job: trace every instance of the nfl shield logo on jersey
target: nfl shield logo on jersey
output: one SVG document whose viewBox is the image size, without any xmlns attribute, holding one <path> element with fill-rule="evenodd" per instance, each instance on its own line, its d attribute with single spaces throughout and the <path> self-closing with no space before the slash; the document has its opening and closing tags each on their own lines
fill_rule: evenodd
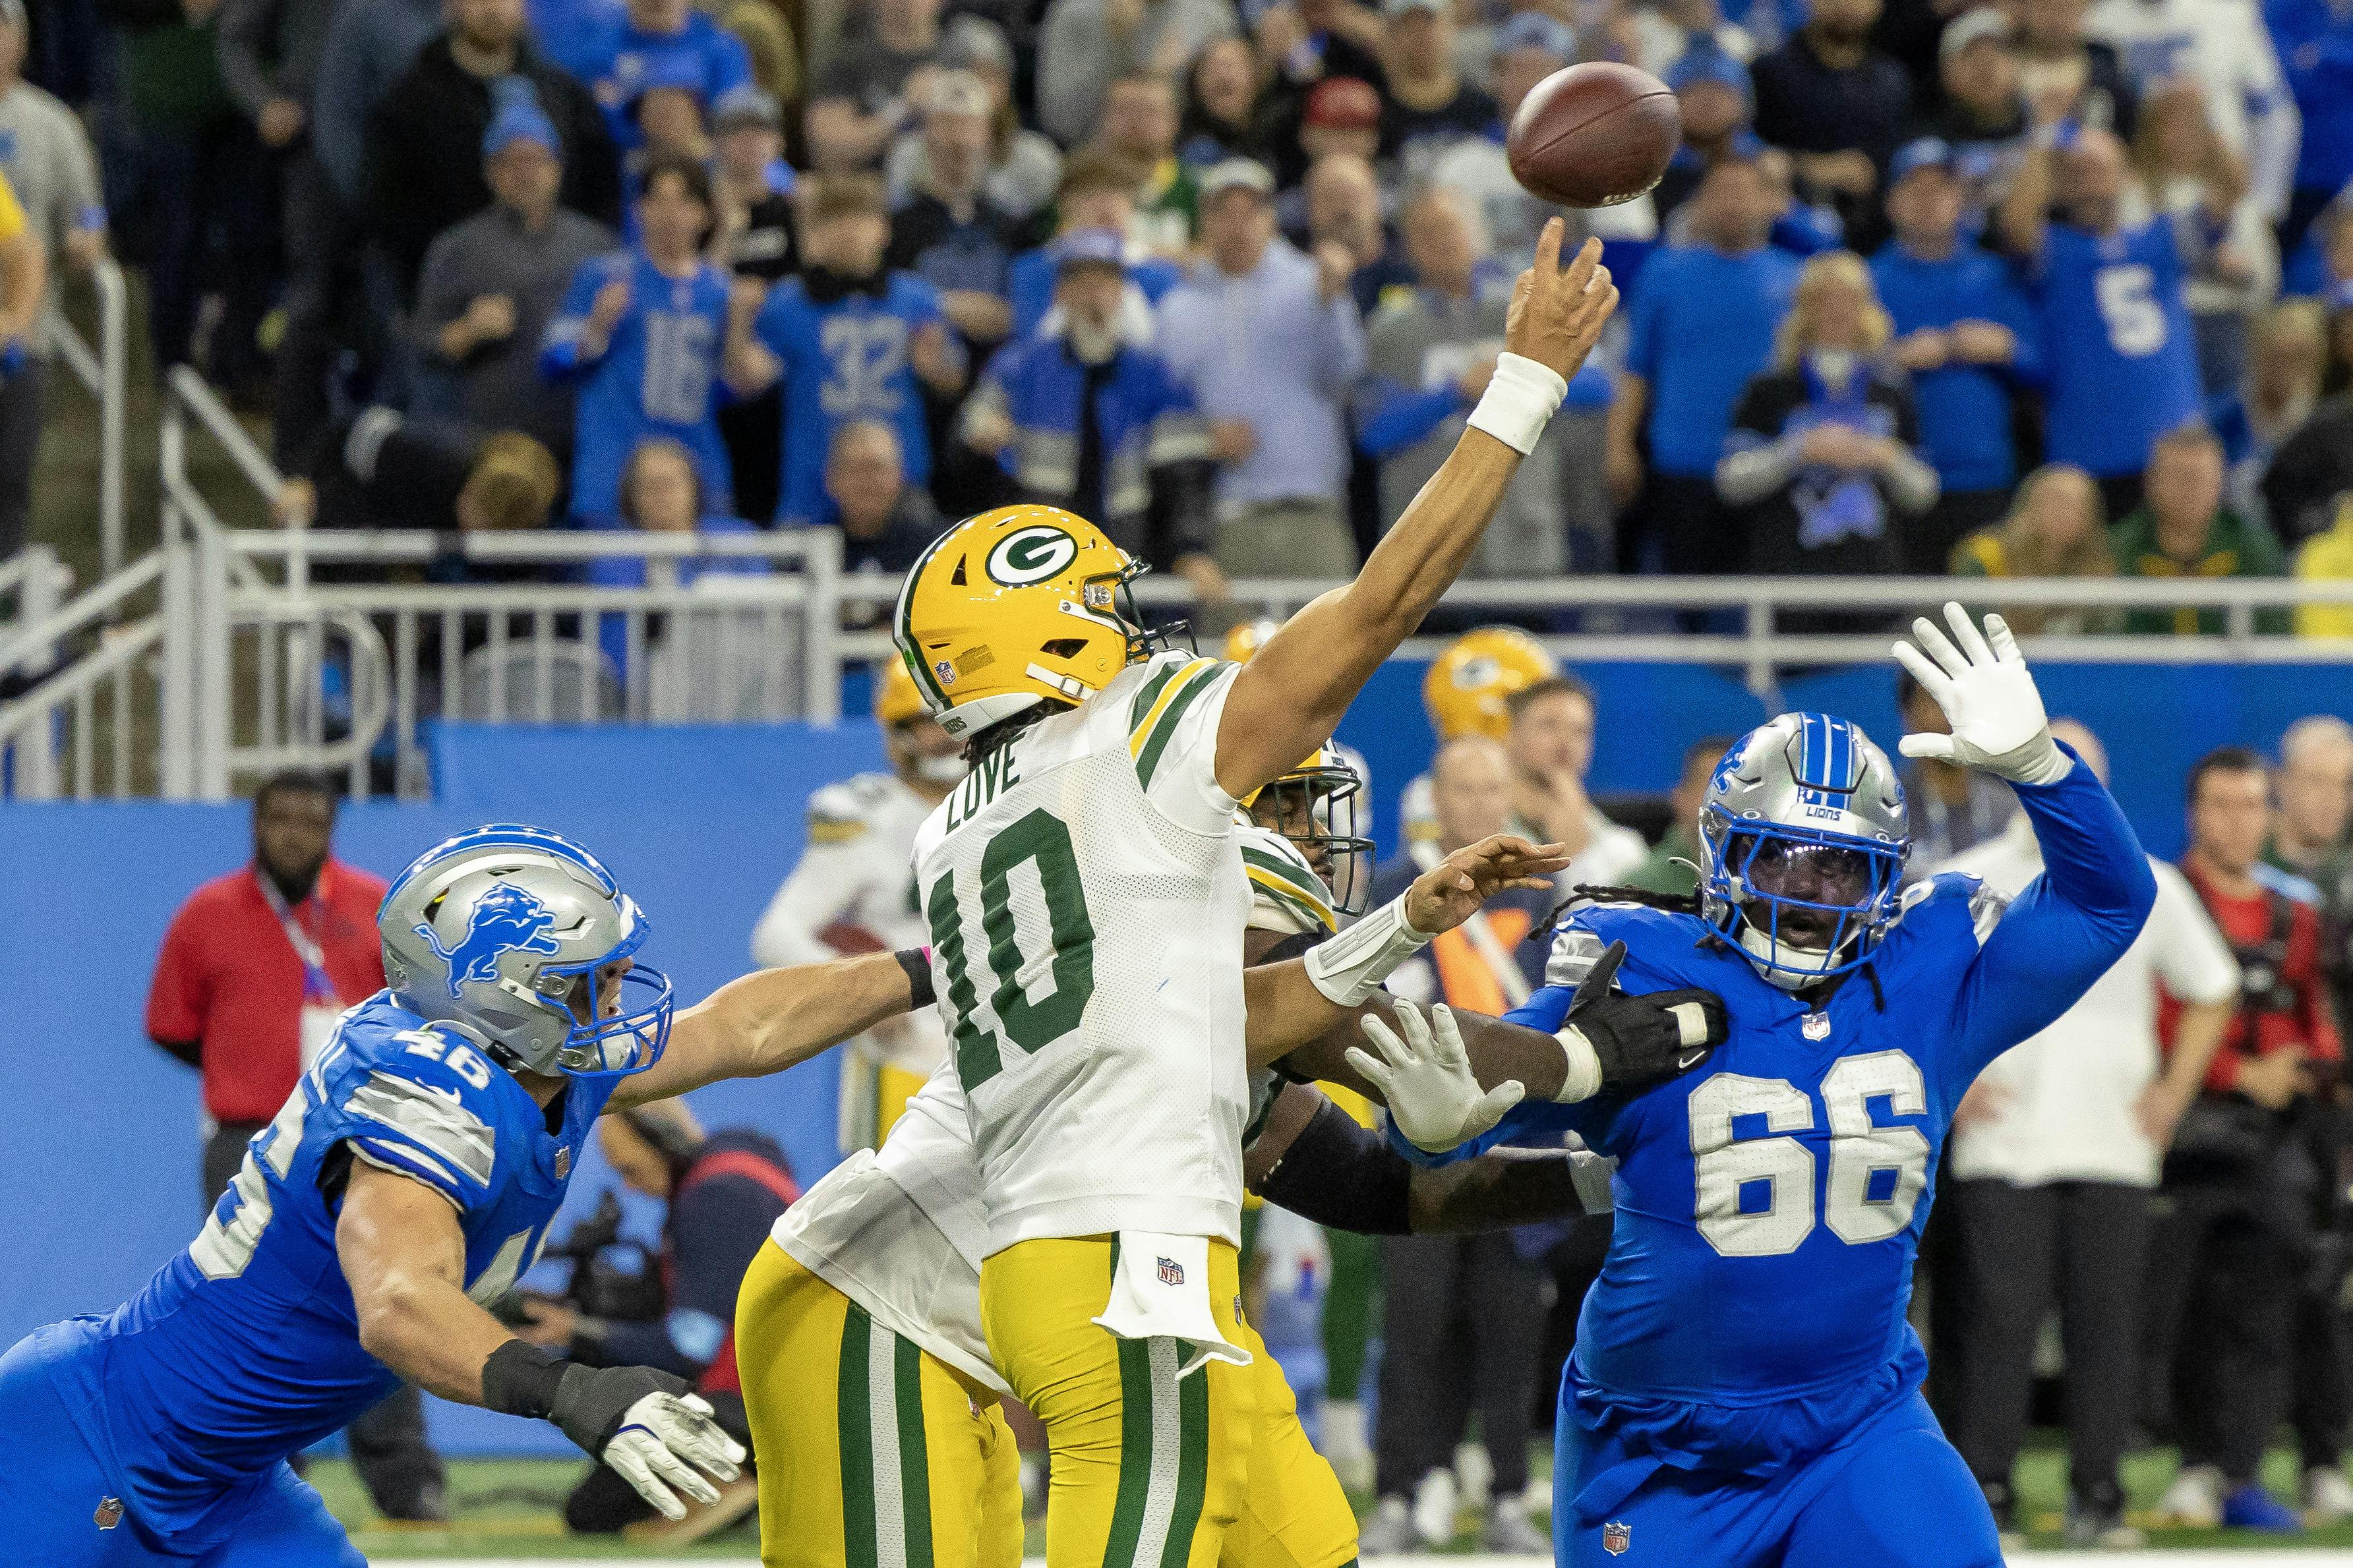
<svg viewBox="0 0 2353 1568">
<path fill-rule="evenodd" d="M 569 1146 L 559 1146 L 554 1157 L 554 1173 L 556 1179 L 560 1181 L 567 1178 L 572 1163 L 572 1152 Z"/>
<path fill-rule="evenodd" d="M 119 1499 L 110 1496 L 102 1499 L 93 1513 L 93 1524 L 101 1531 L 113 1530 L 120 1524 L 124 1513 L 124 1507 Z"/>
<path fill-rule="evenodd" d="M 1815 1012 L 1805 1016 L 1801 1022 L 1801 1030 L 1804 1037 L 1810 1041 L 1820 1041 L 1827 1038 L 1831 1032 L 1831 1022 L 1826 1013 Z"/>
<path fill-rule="evenodd" d="M 1622 1521 L 1609 1521 L 1603 1526 L 1603 1545 L 1606 1552 L 1613 1556 L 1622 1554 L 1629 1550 L 1630 1543 L 1630 1525 Z"/>
<path fill-rule="evenodd" d="M 1167 1257 L 1160 1257 L 1156 1258 L 1158 1280 L 1166 1286 L 1181 1286 L 1185 1280 L 1181 1265 Z"/>
</svg>

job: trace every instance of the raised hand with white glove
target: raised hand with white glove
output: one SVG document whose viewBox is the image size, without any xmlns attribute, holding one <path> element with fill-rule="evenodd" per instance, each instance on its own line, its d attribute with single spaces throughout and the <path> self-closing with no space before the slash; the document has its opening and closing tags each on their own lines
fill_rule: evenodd
<svg viewBox="0 0 2353 1568">
<path fill-rule="evenodd" d="M 2047 785 L 2065 777 L 2074 764 L 2052 737 L 2042 700 L 2009 627 L 1999 615 L 1986 615 L 1982 635 L 1960 605 L 1948 602 L 1944 610 L 1955 637 L 1951 639 L 1927 617 L 1915 618 L 1912 629 L 1919 646 L 1898 641 L 1893 653 L 1942 710 L 1950 726 L 1950 734 L 1918 733 L 1904 736 L 1899 748 L 1905 756 L 1939 760 L 1988 772 L 2016 784 Z"/>
<path fill-rule="evenodd" d="M 1451 1009 L 1442 1004 L 1430 1007 L 1427 1021 L 1413 1003 L 1398 1001 L 1394 1029 L 1376 1016 L 1364 1016 L 1361 1026 L 1378 1055 L 1353 1046 L 1345 1054 L 1349 1064 L 1380 1092 L 1398 1131 L 1413 1145 L 1433 1154 L 1454 1148 L 1492 1129 L 1525 1093 L 1524 1085 L 1511 1080 L 1483 1090 L 1472 1067 Z"/>
</svg>

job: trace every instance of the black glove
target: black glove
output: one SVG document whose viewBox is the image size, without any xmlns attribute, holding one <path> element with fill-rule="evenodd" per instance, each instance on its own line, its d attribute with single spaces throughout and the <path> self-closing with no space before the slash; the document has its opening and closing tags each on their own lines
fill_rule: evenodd
<svg viewBox="0 0 2353 1568">
<path fill-rule="evenodd" d="M 1601 1066 L 1601 1092 L 1630 1092 L 1648 1088 L 1701 1065 L 1728 1036 L 1727 1017 L 1721 998 L 1710 990 L 1689 988 L 1635 995 L 1614 993 L 1611 983 L 1627 952 L 1624 942 L 1612 942 L 1578 984 L 1563 1026 L 1576 1029 L 1591 1045 Z"/>
<path fill-rule="evenodd" d="M 546 1417 L 590 1456 L 601 1456 L 632 1406 L 649 1394 L 660 1394 L 680 1397 L 690 1393 L 690 1384 L 675 1375 L 645 1366 L 597 1368 L 573 1363 L 564 1368 Z"/>
</svg>

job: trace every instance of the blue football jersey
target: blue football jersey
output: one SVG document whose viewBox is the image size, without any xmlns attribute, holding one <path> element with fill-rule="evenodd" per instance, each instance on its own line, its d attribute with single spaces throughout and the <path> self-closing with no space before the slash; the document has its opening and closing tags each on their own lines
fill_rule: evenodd
<svg viewBox="0 0 2353 1568">
<path fill-rule="evenodd" d="M 132 1512 L 152 1530 L 202 1533 L 207 1510 L 236 1485 L 346 1425 L 396 1387 L 397 1378 L 360 1346 L 353 1298 L 339 1264 L 334 1237 L 345 1158 L 339 1150 L 424 1182 L 452 1204 L 465 1238 L 465 1287 L 484 1304 L 503 1294 L 535 1258 L 613 1082 L 578 1079 L 544 1111 L 514 1078 L 458 1036 L 427 1024 L 382 993 L 351 1010 L 272 1123 L 254 1137 L 236 1178 L 195 1241 L 108 1318 L 82 1320 L 91 1341 L 65 1364 L 74 1386 L 61 1390 Z"/>
<path fill-rule="evenodd" d="M 929 437 L 922 385 L 910 363 L 909 342 L 918 329 L 943 319 L 937 292 L 931 284 L 907 272 L 890 273 L 881 293 L 854 292 L 830 304 L 817 303 L 798 279 L 788 279 L 773 288 L 755 322 L 756 336 L 780 361 L 784 406 L 778 519 L 801 523 L 833 521 L 822 479 L 832 440 L 842 426 L 859 420 L 877 420 L 892 427 L 900 442 L 906 482 L 915 488 L 927 483 L 930 468 Z"/>
<path fill-rule="evenodd" d="M 2105 237 L 2060 222 L 2048 226 L 2043 252 L 2033 272 L 2049 382 L 2046 441 L 2051 460 L 2073 463 L 2099 477 L 2140 472 L 2156 438 L 2198 417 L 2203 407 L 2194 330 L 2186 305 L 2179 232 L 2173 218 L 2162 216 Z"/>
<path fill-rule="evenodd" d="M 678 439 L 696 459 L 709 509 L 718 510 L 732 490 L 732 476 L 716 415 L 725 390 L 719 377 L 726 334 L 730 285 L 727 275 L 705 262 L 688 279 L 667 278 L 640 250 L 629 249 L 591 258 L 576 271 L 561 308 L 546 330 L 541 364 L 553 376 L 582 376 L 575 402 L 575 439 L 570 502 L 574 515 L 589 521 L 617 518 L 621 476 L 637 444 L 647 437 L 664 436 Z M 579 363 L 578 342 L 598 291 L 615 279 L 629 284 L 631 302 L 612 329 L 604 357 L 586 367 Z"/>
<path fill-rule="evenodd" d="M 2154 898 L 2154 882 L 2128 825 L 2086 767 L 2057 784 L 2018 790 L 2043 843 L 2049 871 L 2008 905 L 1971 878 L 1942 875 L 1916 886 L 1868 963 L 1816 1005 L 1773 985 L 1696 917 L 1624 904 L 1586 908 L 1557 936 L 1546 983 L 1511 1019 L 1548 1031 L 1560 1027 L 1577 984 L 1612 941 L 1627 943 L 1618 985 L 1631 994 L 1696 985 L 1716 991 L 1727 1008 L 1729 1037 L 1703 1068 L 1640 1093 L 1571 1105 L 1524 1104 L 1469 1149 L 1576 1131 L 1593 1150 L 1616 1158 L 1614 1238 L 1600 1277 L 1584 1302 L 1572 1374 L 1609 1400 L 1660 1415 L 1662 1445 L 1708 1454 L 1755 1436 L 1743 1412 L 1791 1401 L 1836 1401 L 1848 1391 L 1907 1392 L 1919 1361 L 1905 1315 L 1916 1249 L 1952 1110 L 1984 1065 L 2063 1014 L 2132 942 Z"/>
</svg>

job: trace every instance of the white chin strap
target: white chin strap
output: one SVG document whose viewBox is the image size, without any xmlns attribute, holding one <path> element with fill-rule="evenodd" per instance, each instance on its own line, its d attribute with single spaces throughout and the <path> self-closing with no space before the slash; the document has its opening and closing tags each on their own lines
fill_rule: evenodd
<svg viewBox="0 0 2353 1568">
<path fill-rule="evenodd" d="M 1771 936 L 1744 917 L 1739 924 L 1738 943 L 1756 963 L 1761 976 L 1775 986 L 1790 991 L 1800 989 L 1820 978 L 1838 962 L 1838 950 L 1815 951 L 1798 948 L 1787 942 L 1777 943 Z"/>
</svg>

